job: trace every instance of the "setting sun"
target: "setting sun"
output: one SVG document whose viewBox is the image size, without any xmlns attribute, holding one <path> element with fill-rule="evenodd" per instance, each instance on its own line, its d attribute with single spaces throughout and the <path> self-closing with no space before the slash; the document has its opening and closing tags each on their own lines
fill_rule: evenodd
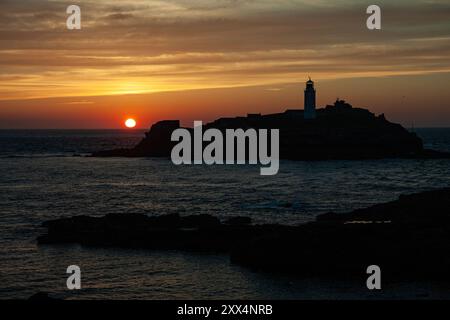
<svg viewBox="0 0 450 320">
<path fill-rule="evenodd" d="M 137 124 L 135 120 L 130 118 L 131 119 L 127 119 L 125 122 L 125 126 L 128 128 L 132 128 L 136 127 L 136 123 Z"/>
</svg>

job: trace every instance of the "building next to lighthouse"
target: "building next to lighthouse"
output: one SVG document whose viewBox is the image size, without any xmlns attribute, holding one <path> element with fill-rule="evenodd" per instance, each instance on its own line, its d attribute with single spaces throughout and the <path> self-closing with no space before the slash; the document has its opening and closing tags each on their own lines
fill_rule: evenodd
<svg viewBox="0 0 450 320">
<path fill-rule="evenodd" d="M 315 119 L 316 117 L 316 91 L 314 87 L 314 82 L 313 82 L 310 77 L 309 79 L 306 83 L 306 87 L 304 93 L 304 119 L 308 120 Z"/>
</svg>

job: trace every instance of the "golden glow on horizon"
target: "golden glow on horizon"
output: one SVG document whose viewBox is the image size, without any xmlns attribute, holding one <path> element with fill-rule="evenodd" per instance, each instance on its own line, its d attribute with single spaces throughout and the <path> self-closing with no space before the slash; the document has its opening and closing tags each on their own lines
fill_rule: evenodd
<svg viewBox="0 0 450 320">
<path fill-rule="evenodd" d="M 84 12 L 83 31 L 79 33 L 60 32 L 59 22 L 67 17 L 58 9 L 63 0 L 42 0 L 43 4 L 26 7 L 19 0 L 6 4 L 3 11 L 15 18 L 6 22 L 2 31 L 10 36 L 0 43 L 0 59 L 2 67 L 0 78 L 0 101 L 52 98 L 129 95 L 204 89 L 234 88 L 283 84 L 301 82 L 310 73 L 316 81 L 353 78 L 377 78 L 389 76 L 422 75 L 450 72 L 447 48 L 450 28 L 444 26 L 448 18 L 440 6 L 429 6 L 426 0 L 411 0 L 418 4 L 408 17 L 412 22 L 422 15 L 423 10 L 429 10 L 428 20 L 420 20 L 416 28 L 405 28 L 410 21 L 403 21 L 404 9 L 412 9 L 407 5 L 389 8 L 391 22 L 398 16 L 400 23 L 391 25 L 381 36 L 372 37 L 364 25 L 352 17 L 366 14 L 353 9 L 355 0 L 343 4 L 330 0 L 324 0 L 318 5 L 305 0 L 287 0 L 275 5 L 269 0 L 233 2 L 233 5 L 222 6 L 208 0 L 174 0 L 169 2 L 144 0 L 123 0 L 118 8 L 114 1 L 100 0 L 95 2 L 80 0 L 80 4 L 89 3 L 89 9 Z M 47 18 L 28 23 L 30 13 Z M 323 21 L 338 28 L 324 28 Z M 365 88 L 369 93 L 373 88 Z"/>
<path fill-rule="evenodd" d="M 189 81 L 180 83 L 175 78 L 156 77 L 153 79 L 141 79 L 141 82 L 135 82 L 131 84 L 125 79 L 111 80 L 107 80 L 100 82 L 93 80 L 73 81 L 69 83 L 65 82 L 66 86 L 59 86 L 52 82 L 48 82 L 49 88 L 42 89 L 39 87 L 34 89 L 31 83 L 14 83 L 2 84 L 0 81 L 0 91 L 8 89 L 7 94 L 0 94 L 0 101 L 41 99 L 50 98 L 79 97 L 90 97 L 113 96 L 160 93 L 165 92 L 180 92 L 192 90 L 220 89 L 233 88 L 241 88 L 259 86 L 271 86 L 283 85 L 293 83 L 301 83 L 305 77 L 307 73 L 301 72 L 291 72 L 288 77 L 282 73 L 277 73 L 271 74 L 269 79 L 264 75 L 256 77 L 249 75 L 236 79 L 232 76 L 219 77 L 215 78 L 203 77 L 197 79 L 191 83 Z M 414 70 L 410 71 L 386 70 L 331 73 L 327 72 L 313 72 L 315 81 L 367 78 L 381 78 L 399 76 L 414 76 L 445 73 L 450 73 L 450 68 L 444 68 L 441 70 Z M 25 85 L 29 89 L 26 91 L 22 90 Z M 62 78 L 60 83 L 65 83 Z M 42 83 L 47 83 L 43 79 Z"/>
<path fill-rule="evenodd" d="M 275 3 L 270 0 L 240 1 L 182 0 L 124 0 L 119 2 L 108 0 L 78 0 L 82 13 L 82 30 L 75 32 L 61 29 L 67 17 L 63 0 L 45 0 L 37 1 L 15 0 L 2 3 L 1 33 L 5 35 L 0 44 L 0 128 L 52 128 L 55 123 L 65 128 L 124 128 L 125 119 L 139 115 L 139 126 L 146 127 L 157 120 L 176 119 L 189 123 L 196 119 L 213 119 L 224 116 L 279 112 L 287 108 L 302 108 L 304 83 L 310 74 L 318 88 L 318 105 L 325 106 L 339 96 L 357 106 L 368 107 L 375 112 L 386 113 L 391 119 L 406 123 L 442 125 L 450 122 L 449 93 L 445 85 L 450 79 L 450 29 L 447 12 L 450 8 L 448 0 L 412 0 L 393 5 L 388 0 L 382 0 L 382 8 L 389 15 L 381 32 L 368 31 L 365 22 L 366 13 L 356 0 L 341 2 L 322 0 L 318 3 L 304 0 L 285 0 Z"/>
<path fill-rule="evenodd" d="M 137 123 L 134 119 L 130 118 L 125 121 L 125 126 L 128 128 L 135 128 L 137 124 Z"/>
</svg>

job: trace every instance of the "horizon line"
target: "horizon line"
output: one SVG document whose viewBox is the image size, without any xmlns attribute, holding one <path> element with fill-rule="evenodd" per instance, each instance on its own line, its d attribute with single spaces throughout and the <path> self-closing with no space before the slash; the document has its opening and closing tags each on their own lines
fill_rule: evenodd
<svg viewBox="0 0 450 320">
<path fill-rule="evenodd" d="M 23 131 L 27 130 L 40 131 L 50 130 L 67 131 L 100 131 L 113 130 L 130 131 L 134 131 L 149 130 L 149 128 L 0 128 L 0 131 Z M 404 128 L 408 130 L 423 129 L 450 129 L 450 125 L 446 126 L 417 126 L 413 128 Z M 154 123 L 157 123 L 161 121 L 158 121 Z"/>
</svg>

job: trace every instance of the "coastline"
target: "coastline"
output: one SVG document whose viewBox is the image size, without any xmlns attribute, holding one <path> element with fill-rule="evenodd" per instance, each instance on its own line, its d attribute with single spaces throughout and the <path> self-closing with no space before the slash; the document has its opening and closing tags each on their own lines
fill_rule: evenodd
<svg viewBox="0 0 450 320">
<path fill-rule="evenodd" d="M 315 222 L 297 226 L 273 225 L 253 225 L 248 217 L 238 217 L 221 222 L 218 218 L 208 215 L 180 216 L 175 214 L 152 217 L 136 214 L 113 214 L 98 218 L 84 216 L 48 221 L 42 225 L 47 228 L 47 233 L 37 238 L 40 245 L 76 243 L 86 246 L 137 248 L 153 250 L 175 250 L 210 253 L 227 253 L 233 263 L 260 271 L 294 274 L 298 276 L 321 276 L 341 278 L 356 274 L 376 260 L 385 270 L 386 276 L 392 280 L 408 279 L 447 280 L 450 260 L 444 253 L 450 249 L 450 216 L 447 211 L 450 204 L 450 188 L 402 196 L 398 200 L 343 214 L 330 213 L 318 216 Z"/>
</svg>

